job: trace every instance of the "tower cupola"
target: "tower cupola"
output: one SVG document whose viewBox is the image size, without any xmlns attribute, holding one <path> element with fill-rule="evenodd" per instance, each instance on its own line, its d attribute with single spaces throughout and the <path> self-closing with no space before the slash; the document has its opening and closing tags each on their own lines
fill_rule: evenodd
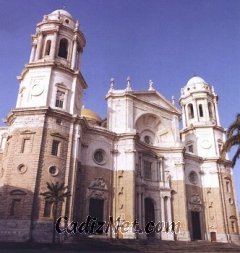
<svg viewBox="0 0 240 253">
<path fill-rule="evenodd" d="M 183 126 L 184 128 L 192 126 L 207 125 L 216 125 L 220 126 L 218 114 L 217 102 L 218 98 L 215 93 L 214 88 L 209 85 L 204 79 L 198 76 L 193 76 L 181 90 L 180 105 L 182 107 L 183 121 Z"/>
<path fill-rule="evenodd" d="M 79 22 L 74 20 L 71 14 L 64 10 L 56 10 L 51 13 L 44 16 L 42 21 L 38 23 L 36 29 L 36 33 L 32 37 L 32 48 L 29 61 L 30 64 L 43 63 L 45 64 L 54 62 L 55 63 L 74 70 L 78 70 L 80 67 L 80 60 L 81 54 L 85 45 L 85 39 L 83 34 L 79 29 Z"/>
<path fill-rule="evenodd" d="M 79 29 L 79 22 L 74 19 L 71 14 L 64 10 L 56 10 L 51 13 L 44 16 L 42 21 L 36 25 L 36 33 L 32 37 L 32 47 L 29 62 L 24 68 L 18 79 L 20 83 L 17 103 L 16 108 L 32 108 L 49 107 L 53 109 L 58 110 L 72 114 L 80 114 L 81 108 L 81 103 L 83 91 L 87 85 L 80 71 L 80 60 L 83 49 L 86 43 L 83 33 Z"/>
</svg>

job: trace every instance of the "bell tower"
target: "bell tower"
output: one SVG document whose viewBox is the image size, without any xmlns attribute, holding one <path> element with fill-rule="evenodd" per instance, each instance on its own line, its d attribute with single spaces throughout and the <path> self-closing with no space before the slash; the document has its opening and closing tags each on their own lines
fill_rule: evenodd
<svg viewBox="0 0 240 253">
<path fill-rule="evenodd" d="M 20 85 L 16 108 L 43 107 L 49 107 L 73 114 L 80 114 L 81 108 L 81 104 L 82 92 L 87 86 L 80 72 L 80 65 L 81 55 L 86 42 L 83 34 L 79 29 L 79 22 L 74 20 L 70 13 L 64 10 L 57 10 L 44 16 L 42 21 L 36 25 L 36 32 L 32 37 L 32 47 L 29 62 L 24 68 L 21 74 L 18 78 Z"/>
<path fill-rule="evenodd" d="M 36 32 L 32 37 L 32 47 L 29 61 L 18 78 L 20 84 L 16 107 L 9 114 L 6 120 L 8 127 L 8 135 L 2 161 L 2 167 L 3 174 L 0 178 L 0 202 L 5 204 L 0 206 L 0 224 L 7 229 L 3 239 L 7 241 L 13 238 L 19 241 L 31 240 L 46 241 L 50 238 L 47 230 L 51 232 L 52 222 L 52 205 L 39 195 L 45 191 L 47 182 L 60 183 L 65 183 L 70 189 L 74 189 L 74 177 L 77 166 L 77 152 L 81 129 L 79 122 L 81 111 L 81 102 L 83 90 L 87 86 L 80 72 L 80 60 L 85 44 L 85 39 L 79 28 L 79 24 L 66 10 L 56 10 L 43 18 L 41 22 L 37 24 Z M 73 212 L 73 193 L 59 208 L 59 216 L 61 212 L 70 217 Z M 19 229 L 18 236 L 14 230 L 17 226 Z"/>
<path fill-rule="evenodd" d="M 185 143 L 186 151 L 200 156 L 207 157 L 220 157 L 220 150 L 223 140 L 224 131 L 220 124 L 218 112 L 218 97 L 215 92 L 213 87 L 212 87 L 204 80 L 200 77 L 194 75 L 187 83 L 185 87 L 181 89 L 180 105 L 182 108 L 182 115 L 183 123 L 182 138 Z"/>
<path fill-rule="evenodd" d="M 180 104 L 182 108 L 183 128 L 181 132 L 181 137 L 185 150 L 184 156 L 185 160 L 185 183 L 188 208 L 187 212 L 191 238 L 192 240 L 199 239 L 215 240 L 224 242 L 237 240 L 238 233 L 237 222 L 236 204 L 233 187 L 231 161 L 221 159 L 220 153 L 225 137 L 225 130 L 221 127 L 219 119 L 217 102 L 218 98 L 213 88 L 205 81 L 200 77 L 195 76 L 188 81 L 185 87 L 181 90 Z M 198 202 L 198 207 L 195 206 Z M 231 228 L 230 224 L 233 224 Z"/>
</svg>

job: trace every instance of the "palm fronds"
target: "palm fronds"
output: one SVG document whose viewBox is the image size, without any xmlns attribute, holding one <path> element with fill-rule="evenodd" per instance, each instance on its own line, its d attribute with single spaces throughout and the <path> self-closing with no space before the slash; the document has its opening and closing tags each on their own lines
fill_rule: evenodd
<svg viewBox="0 0 240 253">
<path fill-rule="evenodd" d="M 68 191 L 68 187 L 64 185 L 64 183 L 55 182 L 57 183 L 50 182 L 52 183 L 47 182 L 47 191 L 40 193 L 44 198 L 47 201 L 51 203 L 53 203 L 53 211 L 54 209 L 53 216 L 53 233 L 52 242 L 55 243 L 55 235 L 56 233 L 55 228 L 55 224 L 57 219 L 58 207 L 59 202 L 63 202 L 67 197 L 71 196 L 70 191 Z"/>
<path fill-rule="evenodd" d="M 240 114 L 237 114 L 235 121 L 230 125 L 227 131 L 227 139 L 221 151 L 221 156 L 224 160 L 226 156 L 226 153 L 230 151 L 233 146 L 238 146 L 237 150 L 232 160 L 232 166 L 234 167 L 238 158 L 240 157 Z"/>
<path fill-rule="evenodd" d="M 42 193 L 39 194 L 43 196 L 44 196 L 45 200 L 55 203 L 53 202 L 60 202 L 64 201 L 65 198 L 70 196 L 71 195 L 69 191 L 67 189 L 69 188 L 66 186 L 64 186 L 64 183 L 55 182 L 57 183 L 50 182 L 52 183 L 47 182 L 47 188 L 48 190 Z"/>
</svg>

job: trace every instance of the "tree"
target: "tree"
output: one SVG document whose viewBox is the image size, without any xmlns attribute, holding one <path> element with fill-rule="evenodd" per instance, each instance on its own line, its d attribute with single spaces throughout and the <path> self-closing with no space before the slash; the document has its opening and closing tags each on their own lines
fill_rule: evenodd
<svg viewBox="0 0 240 253">
<path fill-rule="evenodd" d="M 227 131 L 227 139 L 223 147 L 221 152 L 222 158 L 225 158 L 227 152 L 229 152 L 233 146 L 237 146 L 237 149 L 232 159 L 232 166 L 234 167 L 238 158 L 240 157 L 240 114 L 237 114 L 235 121 L 230 125 Z"/>
<path fill-rule="evenodd" d="M 64 183 L 55 182 L 57 183 L 50 182 L 52 183 L 47 182 L 47 188 L 48 190 L 42 193 L 39 194 L 45 197 L 44 198 L 44 199 L 49 202 L 53 204 L 53 233 L 52 242 L 55 243 L 55 239 L 56 235 L 55 225 L 57 220 L 58 207 L 59 203 L 64 201 L 67 197 L 71 196 L 70 191 L 66 190 L 68 189 L 68 186 L 64 186 Z"/>
</svg>

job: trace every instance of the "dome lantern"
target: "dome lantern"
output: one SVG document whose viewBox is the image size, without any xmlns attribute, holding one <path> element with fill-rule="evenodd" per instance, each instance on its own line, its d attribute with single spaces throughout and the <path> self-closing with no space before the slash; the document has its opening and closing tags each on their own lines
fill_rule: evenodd
<svg viewBox="0 0 240 253">
<path fill-rule="evenodd" d="M 195 77 L 190 78 L 187 83 L 181 90 L 180 106 L 182 107 L 183 113 L 183 124 L 184 128 L 187 127 L 197 125 L 195 126 L 201 125 L 216 124 L 220 126 L 219 117 L 218 118 L 217 96 L 213 88 L 202 78 L 198 76 L 193 76 Z"/>
</svg>

